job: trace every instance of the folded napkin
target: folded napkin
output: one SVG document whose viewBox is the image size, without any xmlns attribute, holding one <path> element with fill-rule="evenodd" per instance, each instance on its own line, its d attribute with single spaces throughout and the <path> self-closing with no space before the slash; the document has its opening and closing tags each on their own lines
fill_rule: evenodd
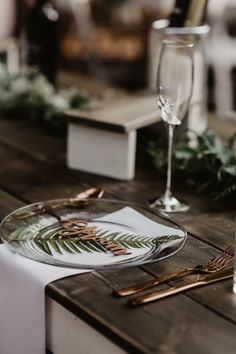
<svg viewBox="0 0 236 354">
<path fill-rule="evenodd" d="M 53 266 L 27 259 L 17 254 L 13 254 L 5 245 L 0 245 L 0 331 L 0 354 L 45 354 L 45 286 L 49 283 L 58 279 L 69 276 L 86 272 L 89 270 L 73 269 Z M 152 221 L 131 208 L 127 207 L 99 219 L 112 220 L 120 223 L 124 223 L 154 237 L 173 232 L 178 235 L 179 231 Z"/>
</svg>

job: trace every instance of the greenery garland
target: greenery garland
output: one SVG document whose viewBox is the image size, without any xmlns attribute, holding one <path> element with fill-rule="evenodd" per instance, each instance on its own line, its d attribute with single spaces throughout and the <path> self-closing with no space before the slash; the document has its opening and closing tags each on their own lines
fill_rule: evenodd
<svg viewBox="0 0 236 354">
<path fill-rule="evenodd" d="M 207 192 L 208 195 L 216 201 L 229 196 L 236 196 L 236 131 L 224 145 L 223 143 L 218 135 L 212 131 L 207 131 L 201 135 L 198 135 L 194 133 L 179 141 L 174 147 L 172 169 L 174 178 L 177 177 L 185 178 L 196 187 L 199 192 Z M 156 143 L 150 142 L 148 146 L 148 153 L 151 155 L 154 165 L 158 171 L 162 173 L 166 171 L 167 163 L 167 149 Z"/>
<path fill-rule="evenodd" d="M 26 67 L 17 75 L 10 75 L 7 70 L 5 65 L 0 64 L 0 116 L 6 118 L 20 118 L 29 119 L 38 122 L 40 125 L 45 124 L 48 126 L 53 128 L 52 131 L 57 132 L 65 132 L 66 123 L 63 117 L 64 112 L 69 109 L 77 109 L 86 105 L 89 101 L 89 97 L 87 93 L 81 90 L 75 89 L 68 89 L 57 92 L 44 76 L 34 69 Z"/>
</svg>

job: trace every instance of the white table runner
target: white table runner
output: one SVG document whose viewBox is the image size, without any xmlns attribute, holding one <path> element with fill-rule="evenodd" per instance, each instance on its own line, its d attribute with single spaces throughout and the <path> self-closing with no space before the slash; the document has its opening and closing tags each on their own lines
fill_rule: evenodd
<svg viewBox="0 0 236 354">
<path fill-rule="evenodd" d="M 0 328 L 0 354 L 45 354 L 45 286 L 52 281 L 68 276 L 85 272 L 85 270 L 72 269 L 53 266 L 39 263 L 22 257 L 9 251 L 5 245 L 0 245 Z"/>
<path fill-rule="evenodd" d="M 49 283 L 58 279 L 69 276 L 86 272 L 85 270 L 65 268 L 48 265 L 27 259 L 9 251 L 5 245 L 0 245 L 0 354 L 45 354 L 45 329 L 46 325 L 45 320 L 45 286 Z M 154 222 L 132 209 L 127 207 L 105 217 L 107 220 L 111 219 L 114 221 L 135 227 L 151 236 L 157 236 L 173 232 L 172 228 Z M 174 233 L 180 233 L 175 228 Z"/>
</svg>

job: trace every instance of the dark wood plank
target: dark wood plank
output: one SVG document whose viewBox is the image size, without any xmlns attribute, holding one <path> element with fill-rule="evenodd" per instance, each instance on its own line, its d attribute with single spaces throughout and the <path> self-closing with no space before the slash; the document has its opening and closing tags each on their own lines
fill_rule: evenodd
<svg viewBox="0 0 236 354">
<path fill-rule="evenodd" d="M 82 190 L 87 188 L 92 185 L 88 183 L 80 177 L 80 173 L 67 170 L 66 166 L 62 165 L 57 169 L 53 166 L 43 163 L 23 154 L 22 153 L 6 147 L 7 146 L 0 145 L 0 152 L 2 167 L 0 171 L 0 186 L 14 195 L 29 202 L 35 202 L 41 200 L 65 197 L 69 197 L 80 192 Z"/>
<path fill-rule="evenodd" d="M 212 247 L 207 245 L 203 242 L 193 237 L 189 236 L 187 246 L 182 249 L 179 253 L 172 257 L 156 264 L 155 263 L 144 267 L 146 271 L 155 276 L 159 276 L 165 273 L 190 266 L 194 266 L 205 263 L 217 255 L 219 252 Z M 233 282 L 232 280 L 228 282 L 226 288 L 224 283 L 215 284 L 211 286 L 204 287 L 204 289 L 197 289 L 192 291 L 186 292 L 186 295 L 201 304 L 203 304 L 217 313 L 219 313 L 224 317 L 236 324 L 236 313 L 234 309 L 236 304 L 233 300 L 235 295 L 232 292 Z M 189 279 L 182 279 L 169 283 L 173 285 L 177 283 L 184 282 Z M 187 277 L 191 279 L 196 279 L 197 275 L 192 276 L 194 277 Z M 225 290 L 225 296 L 219 296 L 224 292 Z M 233 260 L 231 264 L 233 266 Z"/>
<path fill-rule="evenodd" d="M 0 189 L 0 201 L 1 199 L 0 208 L 0 219 L 1 219 L 6 216 L 10 213 L 19 208 L 25 205 L 24 204 L 22 201 L 21 201 L 17 199 L 8 193 Z"/>
<path fill-rule="evenodd" d="M 120 271 L 82 275 L 60 280 L 47 286 L 47 294 L 78 315 L 129 351 L 136 353 L 165 353 L 187 354 L 192 353 L 221 354 L 223 350 L 228 354 L 235 353 L 236 345 L 234 338 L 236 321 L 235 314 L 236 303 L 232 290 L 232 281 L 228 281 L 200 289 L 137 309 L 128 309 L 124 299 L 118 299 L 111 296 L 111 287 L 126 286 L 138 279 L 142 280 L 186 265 L 199 263 L 207 260 L 216 253 L 215 247 L 221 249 L 234 239 L 233 211 L 214 210 L 212 206 L 192 195 L 191 190 L 180 188 L 180 194 L 191 201 L 192 209 L 189 213 L 176 215 L 196 237 L 190 237 L 184 249 L 176 255 L 162 262 L 147 266 L 142 269 L 135 268 Z M 144 175 L 137 176 L 136 180 L 127 183 L 68 170 L 63 160 L 55 160 L 49 164 L 47 158 L 43 161 L 34 151 L 34 147 L 30 153 L 11 143 L 12 136 L 8 142 L 0 139 L 0 154 L 1 158 L 0 185 L 6 190 L 0 192 L 2 199 L 0 210 L 1 216 L 18 207 L 25 201 L 29 202 L 72 195 L 92 185 L 99 185 L 103 187 L 113 196 L 127 200 L 136 201 L 146 201 L 155 193 L 160 194 L 164 183 L 156 181 L 156 176 Z M 22 201 L 18 201 L 14 196 L 19 197 Z"/>
<path fill-rule="evenodd" d="M 21 119 L 17 120 L 9 119 L 0 119 L 0 143 L 10 147 L 26 155 L 32 156 L 40 161 L 44 161 L 53 162 L 61 159 L 65 160 L 66 148 L 66 142 L 65 138 L 53 135 L 35 123 Z"/>
<path fill-rule="evenodd" d="M 1 199 L 0 208 L 0 221 L 6 216 L 10 213 L 19 208 L 23 206 L 24 204 L 23 202 L 17 199 L 11 195 L 4 191 L 0 189 L 0 201 Z M 0 237 L 0 239 L 0 245 L 2 242 Z"/>
<path fill-rule="evenodd" d="M 5 157 L 5 161 L 3 160 L 4 169 L 0 171 L 0 182 L 6 189 L 30 202 L 51 198 L 70 196 L 90 186 L 90 183 L 84 182 L 85 176 L 81 180 L 81 173 L 66 170 L 64 165 L 60 163 L 58 164 L 54 163 L 53 167 L 44 164 L 32 158 L 27 157 L 16 151 L 0 147 L 0 154 Z M 227 219 L 217 215 L 212 220 L 210 213 L 205 216 L 204 223 L 201 219 L 202 215 L 198 216 L 186 213 L 185 218 L 188 222 L 189 227 L 194 234 L 208 242 L 222 249 L 229 243 L 233 241 L 233 223 Z M 100 181 L 105 181 L 102 185 L 114 195 L 121 198 L 130 200 L 139 201 L 147 195 L 153 188 L 151 182 L 143 183 L 137 180 L 129 183 L 119 182 L 113 180 L 101 178 L 96 179 Z M 91 183 L 93 179 L 91 175 L 89 179 Z M 215 232 L 210 232 L 212 227 Z M 148 184 L 149 188 L 146 187 Z"/>
<path fill-rule="evenodd" d="M 67 169 L 64 163 L 58 162 L 54 162 L 51 167 L 19 152 L 0 145 L 0 153 L 2 157 L 2 168 L 0 172 L 0 185 L 15 195 L 21 197 L 30 202 L 47 199 L 72 196 L 78 193 L 83 189 L 95 184 L 102 187 L 114 196 L 126 200 L 141 202 L 147 201 L 153 192 L 160 190 L 160 183 L 153 181 L 153 179 L 142 179 L 124 183 L 120 181 L 90 175 Z M 183 222 L 188 231 L 207 242 L 220 248 L 224 248 L 228 243 L 233 241 L 233 212 L 230 211 L 222 216 L 222 212 L 212 213 L 199 212 L 199 204 L 203 203 L 207 209 L 207 203 L 203 200 L 199 202 L 199 197 L 193 196 L 186 190 L 182 192 L 186 200 L 191 200 L 192 209 L 189 213 L 175 215 L 177 219 Z"/>
<path fill-rule="evenodd" d="M 189 202 L 190 206 L 190 211 L 183 213 L 178 213 L 173 216 L 184 225 L 188 232 L 214 246 L 221 248 L 225 248 L 228 244 L 233 242 L 234 238 L 234 226 L 233 221 L 235 214 L 235 207 L 233 206 L 223 210 L 221 204 L 215 204 L 206 198 L 192 193 L 192 189 L 187 186 L 176 185 L 177 194 Z M 98 180 L 99 185 L 106 189 L 111 193 L 118 196 L 123 199 L 141 203 L 146 203 L 155 196 L 160 196 L 164 187 L 164 181 L 156 181 L 152 176 L 138 176 L 135 180 L 128 182 L 111 183 L 106 181 L 103 182 Z"/>
<path fill-rule="evenodd" d="M 142 269 L 155 276 L 159 276 L 169 272 L 175 271 L 177 269 L 182 269 L 189 266 L 195 266 L 199 264 L 205 263 L 218 254 L 219 252 L 212 247 L 207 245 L 203 242 L 193 237 L 189 236 L 187 244 L 181 251 L 174 256 L 163 261 L 143 266 Z M 192 299 L 200 304 L 202 304 L 216 313 L 220 314 L 223 317 L 236 324 L 236 314 L 235 309 L 236 305 L 235 301 L 235 297 L 232 291 L 233 282 L 232 280 L 226 283 L 221 283 L 195 290 L 185 293 L 185 296 Z M 143 274 L 140 278 L 129 276 L 128 278 L 123 272 L 125 271 L 117 271 L 110 276 L 110 274 L 106 272 L 100 273 L 106 283 L 113 289 L 132 285 L 136 278 L 135 282 L 151 279 L 147 275 L 145 280 Z M 170 284 L 183 283 L 187 280 L 196 280 L 197 275 L 186 278 L 170 282 Z M 170 299 L 159 301 L 161 307 L 162 301 L 167 301 Z M 150 308 L 156 304 L 149 304 Z M 225 296 L 222 295 L 225 291 Z"/>
<path fill-rule="evenodd" d="M 100 329 L 103 333 L 130 352 L 135 353 L 168 353 L 172 352 L 177 354 L 202 353 L 211 354 L 209 353 L 221 354 L 223 349 L 229 354 L 235 352 L 236 348 L 236 344 L 234 339 L 235 327 L 232 323 L 226 320 L 183 295 L 177 296 L 167 300 L 147 306 L 138 308 L 128 308 L 124 299 L 118 299 L 111 296 L 111 290 L 107 283 L 90 274 L 70 278 L 70 282 L 65 280 L 60 280 L 48 287 L 47 292 L 53 298 L 56 291 L 58 301 L 93 326 Z M 115 276 L 113 272 L 107 275 L 107 279 L 111 279 Z M 235 305 L 230 309 L 235 311 Z"/>
</svg>

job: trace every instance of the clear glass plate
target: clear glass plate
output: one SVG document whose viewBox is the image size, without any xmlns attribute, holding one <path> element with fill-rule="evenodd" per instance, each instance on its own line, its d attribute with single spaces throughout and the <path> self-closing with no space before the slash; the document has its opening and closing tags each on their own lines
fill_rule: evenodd
<svg viewBox="0 0 236 354">
<path fill-rule="evenodd" d="M 186 242 L 187 234 L 183 226 L 169 216 L 144 206 L 126 202 L 102 199 L 95 199 L 79 200 L 74 198 L 53 200 L 32 204 L 16 210 L 5 218 L 1 224 L 1 236 L 4 243 L 10 250 L 30 259 L 49 264 L 66 267 L 92 269 L 120 268 L 154 262 L 171 256 L 180 250 Z M 82 237 L 92 233 L 93 237 L 89 240 Z M 122 254 L 115 255 L 120 250 Z"/>
</svg>

